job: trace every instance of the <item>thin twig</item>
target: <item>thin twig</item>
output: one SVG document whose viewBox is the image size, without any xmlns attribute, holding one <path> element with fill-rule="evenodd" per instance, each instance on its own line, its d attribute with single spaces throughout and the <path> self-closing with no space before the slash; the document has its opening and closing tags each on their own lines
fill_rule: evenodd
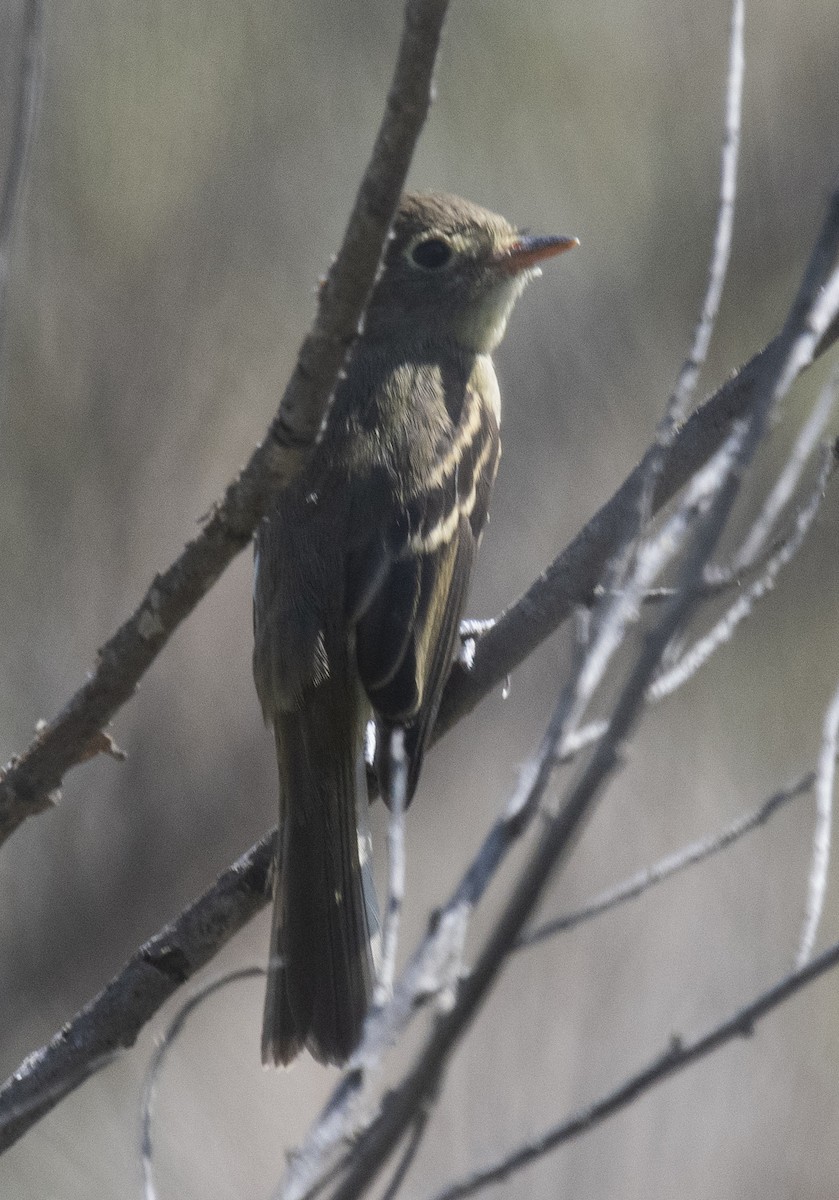
<svg viewBox="0 0 839 1200">
<path fill-rule="evenodd" d="M 796 960 L 796 967 L 801 968 L 809 959 L 814 947 L 826 895 L 831 840 L 834 784 L 837 747 L 839 736 L 839 688 L 837 688 L 824 719 L 822 744 L 818 763 L 816 783 L 816 817 L 810 873 L 809 872 L 807 910 Z"/>
<path fill-rule="evenodd" d="M 736 201 L 745 60 L 744 43 L 744 0 L 733 0 L 729 40 L 729 57 L 725 102 L 724 137 L 721 155 L 720 189 L 715 233 L 707 287 L 690 354 L 682 367 L 658 433 L 658 440 L 665 445 L 670 443 L 676 430 L 685 417 L 702 367 L 706 360 L 722 296 L 730 258 Z"/>
<path fill-rule="evenodd" d="M 598 895 L 579 909 L 544 923 L 522 935 L 515 946 L 516 950 L 529 948 L 557 935 L 566 932 L 623 904 L 640 896 L 647 891 L 684 870 L 700 863 L 735 844 L 744 836 L 765 824 L 791 801 L 810 792 L 816 781 L 816 772 L 810 772 L 788 787 L 776 792 L 755 808 L 739 817 L 721 831 L 691 843 Z"/>
<path fill-rule="evenodd" d="M 620 591 L 605 594 L 598 606 L 605 610 L 598 616 L 595 636 L 589 647 L 576 686 L 575 704 L 568 723 L 569 730 L 575 733 L 579 721 L 604 677 L 608 665 L 619 646 L 623 643 L 628 625 L 638 618 L 644 595 L 673 559 L 682 549 L 697 520 L 708 511 L 724 480 L 728 477 L 740 454 L 747 425 L 737 422 L 727 440 L 705 467 L 694 475 L 684 497 L 671 517 L 648 539 L 640 544 L 634 556 L 632 568 Z M 561 757 L 565 750 L 564 742 L 560 740 L 558 752 Z M 679 600 L 678 587 L 671 604 Z"/>
<path fill-rule="evenodd" d="M 669 696 L 689 681 L 710 659 L 717 650 L 732 638 L 739 623 L 751 614 L 755 604 L 771 591 L 781 570 L 789 564 L 801 547 L 821 506 L 827 484 L 837 466 L 836 447 L 825 447 L 817 479 L 810 496 L 797 515 L 792 532 L 773 552 L 762 567 L 759 576 L 740 592 L 734 602 L 713 627 L 687 650 L 680 653 L 675 662 L 661 671 L 648 690 L 647 699 L 654 704 Z M 602 720 L 595 720 L 586 725 L 571 730 L 566 734 L 557 756 L 557 762 L 564 763 L 572 760 L 583 749 L 600 739 L 606 731 L 607 723 Z M 717 595 L 733 587 L 738 580 L 728 572 L 724 575 L 715 573 L 709 583 L 707 570 L 698 594 L 703 599 Z M 646 588 L 639 599 L 646 603 L 652 598 L 656 603 L 673 598 L 677 589 L 670 588 Z M 614 600 L 624 603 L 626 609 L 625 618 L 638 610 L 626 603 L 626 588 L 623 594 L 612 593 Z M 623 628 L 619 628 L 612 639 L 617 643 L 623 638 Z"/>
<path fill-rule="evenodd" d="M 729 39 L 729 57 L 726 86 L 723 140 L 717 218 L 708 273 L 708 281 L 689 353 L 681 369 L 657 427 L 655 439 L 644 458 L 639 493 L 637 536 L 642 535 L 650 520 L 654 505 L 654 498 L 670 447 L 687 413 L 710 345 L 729 264 L 736 199 L 745 58 L 744 51 L 744 0 L 733 0 Z M 628 538 L 622 552 L 616 555 L 604 574 L 603 586 L 605 591 L 622 592 L 636 570 L 637 540 Z M 596 630 L 600 621 L 617 616 L 618 608 L 598 605 L 593 615 L 592 630 Z"/>
<path fill-rule="evenodd" d="M 297 363 L 267 434 L 237 479 L 232 482 L 199 533 L 163 574 L 156 577 L 136 611 L 99 651 L 96 667 L 56 718 L 44 724 L 29 747 L 0 773 L 0 844 L 29 816 L 49 808 L 67 770 L 82 761 L 92 740 L 136 690 L 137 683 L 174 632 L 234 558 L 250 541 L 252 532 L 277 491 L 301 470 L 320 430 L 331 393 L 354 342 L 413 153 L 430 104 L 432 76 L 448 0 L 407 0 L 404 25 L 394 74 L 379 132 L 339 252 L 320 291 L 316 318 L 300 350 Z"/>
<path fill-rule="evenodd" d="M 409 1134 L 405 1148 L 390 1182 L 382 1195 L 381 1200 L 394 1200 L 414 1160 L 422 1142 L 428 1124 L 430 1113 L 426 1108 L 419 1112 Z"/>
<path fill-rule="evenodd" d="M 622 1084 L 584 1109 L 525 1143 L 493 1164 L 449 1185 L 434 1195 L 433 1200 L 459 1200 L 493 1183 L 499 1182 L 550 1151 L 597 1126 L 673 1075 L 737 1038 L 751 1036 L 755 1026 L 760 1020 L 822 975 L 839 965 L 839 941 L 805 966 L 792 972 L 746 1005 L 699 1037 L 688 1041 L 675 1036 L 660 1055 Z"/>
<path fill-rule="evenodd" d="M 826 447 L 817 480 L 809 499 L 797 514 L 794 528 L 785 541 L 780 543 L 762 567 L 760 575 L 740 593 L 735 601 L 714 626 L 688 650 L 682 652 L 674 663 L 659 674 L 648 690 L 647 700 L 656 703 L 669 696 L 686 683 L 709 661 L 715 651 L 731 639 L 738 624 L 752 613 L 754 605 L 772 589 L 779 573 L 794 558 L 804 541 L 824 498 L 824 490 L 837 465 L 835 448 Z M 558 763 L 569 763 L 584 749 L 598 741 L 606 732 L 607 722 L 601 719 L 567 732 L 557 758 Z M 733 587 L 737 578 L 726 574 L 725 578 L 704 579 L 698 594 L 705 600 Z M 644 603 L 652 599 L 657 603 L 671 599 L 676 593 L 676 588 L 649 588 L 643 595 Z"/>
<path fill-rule="evenodd" d="M 690 349 L 657 427 L 655 440 L 646 455 L 639 504 L 639 534 L 647 527 L 653 507 L 653 499 L 669 448 L 688 411 L 710 344 L 723 291 L 730 258 L 737 189 L 743 84 L 745 68 L 744 37 L 744 0 L 733 0 L 729 34 L 729 57 L 726 84 L 723 139 L 717 217 L 706 290 Z M 627 559 L 628 573 L 632 570 L 633 560 L 630 554 Z M 623 585 L 623 575 L 618 575 L 618 587 Z"/>
<path fill-rule="evenodd" d="M 407 761 L 404 742 L 404 729 L 398 728 L 391 732 L 389 751 L 390 760 L 389 779 L 389 813 L 387 839 L 388 863 L 388 887 L 382 935 L 382 961 L 373 1002 L 381 1007 L 392 996 L 400 918 L 405 890 L 405 828 L 404 819 L 407 784 Z"/>
<path fill-rule="evenodd" d="M 141 1142 L 140 1151 L 144 1200 L 158 1200 L 153 1175 L 154 1160 L 152 1138 L 152 1125 L 158 1085 L 166 1057 L 195 1010 L 217 992 L 236 982 L 264 977 L 267 971 L 261 967 L 251 967 L 233 971 L 208 983 L 187 999 L 180 1007 L 156 1045 L 148 1066 L 144 1083 L 141 1105 Z"/>
<path fill-rule="evenodd" d="M 585 725 L 569 731 L 565 736 L 561 747 L 556 757 L 557 764 L 565 764 L 574 760 L 580 752 L 601 739 L 607 731 L 608 724 L 606 720 L 601 719 L 592 721 Z"/>
<path fill-rule="evenodd" d="M 743 591 L 710 630 L 679 656 L 677 661 L 656 677 L 648 691 L 650 701 L 657 702 L 668 696 L 689 681 L 710 659 L 721 646 L 731 640 L 738 625 L 752 613 L 755 604 L 771 591 L 781 570 L 793 559 L 803 543 L 821 505 L 828 480 L 836 465 L 836 460 L 832 448 L 826 448 L 816 485 L 809 499 L 799 512 L 792 533 L 767 562 L 761 574 Z"/>
<path fill-rule="evenodd" d="M 0 202 L 0 356 L 5 342 L 8 283 L 15 226 L 26 179 L 27 169 L 34 137 L 40 103 L 42 75 L 43 0 L 27 0 L 24 12 L 19 74 L 9 156 Z"/>
<path fill-rule="evenodd" d="M 715 570 L 712 579 L 720 581 L 734 577 L 755 564 L 770 536 L 780 514 L 794 493 L 805 465 L 822 435 L 835 406 L 839 389 L 839 365 L 836 365 L 799 433 L 789 458 L 743 543 L 727 571 Z"/>
<path fill-rule="evenodd" d="M 222 874 L 211 889 L 141 947 L 115 977 L 43 1047 L 28 1057 L 0 1088 L 0 1152 L 4 1151 L 103 1063 L 109 1062 L 122 1050 L 133 1045 L 141 1029 L 180 986 L 211 959 L 228 940 L 269 901 L 267 879 L 274 852 L 274 836 L 272 832 Z"/>
</svg>

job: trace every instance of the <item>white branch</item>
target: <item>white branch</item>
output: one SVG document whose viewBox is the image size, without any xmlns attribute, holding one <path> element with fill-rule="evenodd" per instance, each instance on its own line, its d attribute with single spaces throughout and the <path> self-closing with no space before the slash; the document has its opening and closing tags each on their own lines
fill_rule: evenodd
<svg viewBox="0 0 839 1200">
<path fill-rule="evenodd" d="M 825 900 L 830 853 L 835 766 L 839 733 L 839 688 L 837 688 L 824 719 L 823 738 L 817 771 L 816 788 L 816 817 L 808 892 L 807 910 L 796 960 L 796 967 L 803 967 L 812 953 Z"/>
<path fill-rule="evenodd" d="M 801 429 L 790 457 L 772 489 L 759 514 L 725 576 L 734 576 L 754 565 L 768 540 L 780 514 L 789 501 L 797 485 L 805 465 L 819 440 L 833 411 L 839 391 L 839 365 L 836 364 L 827 383 L 821 390 L 818 398 L 807 420 Z M 717 573 L 711 573 L 712 582 L 717 578 Z"/>
</svg>

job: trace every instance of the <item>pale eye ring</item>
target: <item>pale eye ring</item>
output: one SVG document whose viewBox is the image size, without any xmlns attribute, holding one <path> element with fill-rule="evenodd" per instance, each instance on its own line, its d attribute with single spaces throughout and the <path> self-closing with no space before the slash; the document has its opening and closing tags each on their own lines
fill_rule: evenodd
<svg viewBox="0 0 839 1200">
<path fill-rule="evenodd" d="M 423 270 L 434 271 L 444 268 L 450 261 L 453 253 L 452 248 L 447 242 L 440 238 L 430 237 L 417 242 L 412 249 L 410 255 L 411 261 Z"/>
</svg>

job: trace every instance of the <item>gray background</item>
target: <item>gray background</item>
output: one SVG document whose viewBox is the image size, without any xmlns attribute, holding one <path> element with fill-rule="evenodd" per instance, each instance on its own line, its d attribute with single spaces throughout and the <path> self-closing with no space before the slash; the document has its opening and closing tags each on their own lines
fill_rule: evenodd
<svg viewBox="0 0 839 1200">
<path fill-rule="evenodd" d="M 82 681 L 96 650 L 176 552 L 265 428 L 311 316 L 315 281 L 337 245 L 381 112 L 402 14 L 394 0 L 253 0 L 233 5 L 221 0 L 66 0 L 46 13 L 44 101 L 13 266 L 0 395 L 0 759 L 16 752 Z M 538 230 L 579 235 L 583 247 L 549 267 L 521 302 L 498 358 L 504 404 L 504 456 L 469 612 L 489 616 L 516 597 L 622 479 L 645 447 L 686 348 L 702 291 L 715 212 L 729 13 L 725 4 L 631 0 L 582 4 L 461 0 L 452 6 L 434 106 L 410 183 L 458 191 Z M 5 1076 L 106 981 L 133 949 L 201 890 L 274 819 L 274 763 L 250 679 L 250 559 L 244 553 L 175 638 L 114 724 L 128 763 L 99 760 L 70 773 L 59 810 L 29 821 L 3 850 L 0 873 L 0 1069 Z M 416 1197 L 521 1139 L 625 1076 L 678 1032 L 699 1031 L 790 967 L 803 911 L 812 806 L 805 800 L 734 852 L 599 923 L 515 961 L 458 1055 L 404 1196 Z M 730 648 L 672 702 L 651 714 L 548 906 L 556 912 L 749 806 L 814 762 L 822 711 L 839 675 L 838 510 L 834 491 L 796 565 Z M 830 976 L 737 1045 L 659 1089 L 616 1120 L 498 1189 L 497 1195 L 604 1198 L 835 1196 L 838 1165 L 837 979 Z M 705 386 L 711 387 L 775 333 L 796 284 L 839 162 L 839 15 L 834 0 L 749 5 L 741 190 L 732 267 Z M 257 1062 L 262 985 L 250 982 L 221 995 L 194 1018 L 163 1076 L 157 1122 L 161 1197 L 264 1197 L 335 1077 L 307 1060 L 286 1073 L 264 1073 Z M 409 821 L 409 888 L 403 954 L 454 880 L 535 744 L 570 657 L 567 630 L 542 650 L 431 755 Z M 137 1196 L 137 1102 L 158 1021 L 120 1063 L 86 1085 L 0 1161 L 0 1196 L 64 1198 Z M 0 151 L 7 147 L 21 7 L 6 0 L 0 11 Z M 778 463 L 825 370 L 820 367 L 794 391 L 763 464 Z M 267 918 L 259 918 L 209 970 L 263 961 Z M 836 936 L 836 892 L 829 895 L 823 937 Z M 478 936 L 503 890 L 497 885 L 475 927 Z M 748 489 L 741 525 L 759 493 Z"/>
</svg>

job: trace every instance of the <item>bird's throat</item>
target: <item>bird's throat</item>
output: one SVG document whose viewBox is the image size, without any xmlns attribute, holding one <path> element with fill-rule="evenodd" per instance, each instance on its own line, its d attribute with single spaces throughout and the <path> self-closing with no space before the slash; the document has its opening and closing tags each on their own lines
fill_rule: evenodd
<svg viewBox="0 0 839 1200">
<path fill-rule="evenodd" d="M 462 348 L 475 353 L 489 353 L 498 346 L 504 335 L 509 317 L 516 302 L 534 272 L 526 271 L 499 282 L 492 288 L 480 294 L 451 320 L 456 341 Z"/>
</svg>

